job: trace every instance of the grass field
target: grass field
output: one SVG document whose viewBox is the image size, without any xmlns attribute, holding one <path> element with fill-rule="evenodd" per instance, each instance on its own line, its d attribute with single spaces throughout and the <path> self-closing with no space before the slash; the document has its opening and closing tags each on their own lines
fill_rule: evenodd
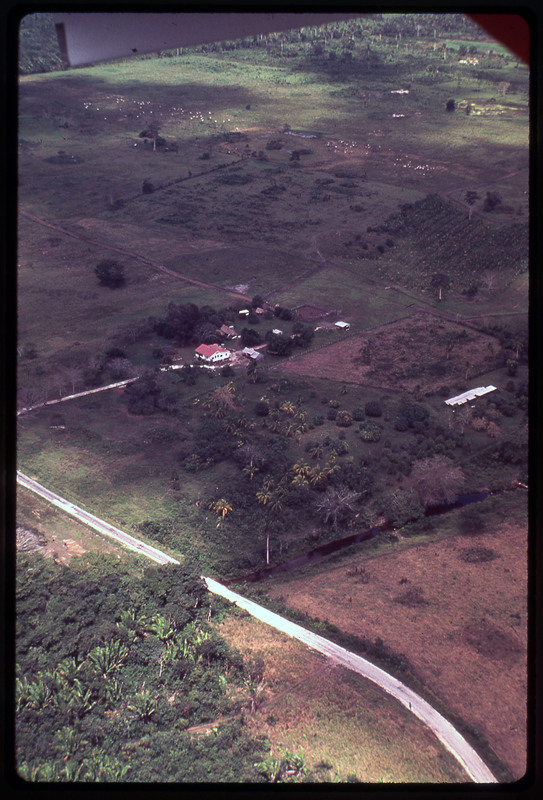
<svg viewBox="0 0 543 800">
<path fill-rule="evenodd" d="M 525 771 L 526 743 L 525 669 L 527 626 L 527 603 L 525 587 L 527 565 L 525 496 L 504 496 L 493 500 L 494 506 L 481 533 L 469 536 L 454 533 L 456 511 L 447 516 L 450 534 L 440 541 L 434 537 L 425 543 L 400 542 L 400 548 L 381 554 L 364 554 L 365 544 L 358 545 L 361 554 L 345 556 L 334 566 L 320 565 L 317 572 L 276 577 L 267 589 L 272 597 L 279 597 L 290 606 L 331 622 L 351 633 L 372 638 L 377 635 L 395 651 L 405 653 L 423 682 L 443 700 L 451 710 L 483 732 L 498 756 L 510 765 L 516 777 L 521 777 Z M 483 563 L 468 563 L 465 553 L 475 549 L 490 551 L 492 560 Z"/>
<path fill-rule="evenodd" d="M 368 681 L 340 667 L 334 666 L 321 657 L 279 633 L 271 631 L 259 621 L 237 614 L 219 625 L 221 633 L 241 651 L 263 659 L 266 665 L 264 676 L 265 684 L 260 708 L 249 719 L 250 727 L 258 734 L 264 733 L 271 743 L 274 756 L 282 749 L 305 753 L 307 762 L 314 768 L 320 763 L 323 774 L 344 780 L 351 774 L 366 783 L 452 783 L 464 781 L 462 770 L 427 729 Z"/>
</svg>

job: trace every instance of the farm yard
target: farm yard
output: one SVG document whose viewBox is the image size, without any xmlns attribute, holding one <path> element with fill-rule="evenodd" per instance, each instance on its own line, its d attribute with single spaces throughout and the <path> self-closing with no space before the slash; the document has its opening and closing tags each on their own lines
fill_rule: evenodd
<svg viewBox="0 0 543 800">
<path fill-rule="evenodd" d="M 17 407 L 36 407 L 17 416 L 17 467 L 53 490 L 177 559 L 192 576 L 212 575 L 325 631 L 366 643 L 376 663 L 399 672 L 452 718 L 504 782 L 521 778 L 526 764 L 526 602 L 528 383 L 529 70 L 461 15 L 378 15 L 359 20 L 49 72 L 24 72 L 19 77 L 19 157 Z M 246 781 L 459 783 L 460 769 L 415 719 L 369 686 L 218 604 L 207 618 L 246 661 L 223 661 L 225 649 L 202 648 L 198 674 L 171 666 L 170 634 L 155 620 L 136 647 L 141 664 L 122 673 L 130 700 L 108 697 L 100 724 L 109 731 L 143 713 L 130 740 L 119 730 L 107 740 L 119 760 L 149 748 L 137 770 L 156 781 L 151 761 L 183 779 L 170 754 L 209 723 L 227 738 L 231 707 L 247 719 L 229 746 Z M 93 573 L 92 584 L 108 586 L 118 565 L 145 585 L 163 581 L 115 547 L 19 489 L 17 521 L 24 564 L 41 551 L 61 574 Z M 75 775 L 58 759 L 61 738 L 42 737 L 44 767 L 28 750 L 28 775 Z M 487 384 L 496 389 L 453 411 L 444 401 L 454 395 Z M 379 534 L 326 556 L 320 549 L 372 529 Z M 118 623 L 101 623 L 93 645 L 103 647 Z M 125 774 L 120 760 L 95 773 L 107 781 Z M 195 356 L 218 348 L 224 362 L 200 365 Z M 154 709 L 141 684 L 148 676 L 159 703 Z M 56 644 L 35 656 L 45 670 Z M 124 389 L 105 388 L 123 378 L 133 380 Z M 65 401 L 68 393 L 103 390 Z M 265 736 L 269 758 L 258 754 Z"/>
</svg>

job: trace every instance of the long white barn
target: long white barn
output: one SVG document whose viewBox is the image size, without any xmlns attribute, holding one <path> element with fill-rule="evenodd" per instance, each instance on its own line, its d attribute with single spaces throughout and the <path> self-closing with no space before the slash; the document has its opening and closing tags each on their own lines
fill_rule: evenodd
<svg viewBox="0 0 543 800">
<path fill-rule="evenodd" d="M 450 406 L 461 405 L 477 397 L 488 393 L 497 389 L 497 387 L 491 385 L 484 387 L 478 387 L 467 391 L 459 395 L 446 400 L 445 403 Z"/>
</svg>

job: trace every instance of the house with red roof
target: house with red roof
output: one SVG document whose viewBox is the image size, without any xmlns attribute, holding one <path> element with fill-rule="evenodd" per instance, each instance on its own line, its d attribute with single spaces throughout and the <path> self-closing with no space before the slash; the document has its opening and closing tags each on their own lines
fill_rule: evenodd
<svg viewBox="0 0 543 800">
<path fill-rule="evenodd" d="M 196 359 L 209 364 L 222 363 L 230 359 L 230 351 L 227 350 L 218 345 L 214 344 L 209 345 L 205 344 L 201 344 L 195 351 L 195 355 Z"/>
</svg>

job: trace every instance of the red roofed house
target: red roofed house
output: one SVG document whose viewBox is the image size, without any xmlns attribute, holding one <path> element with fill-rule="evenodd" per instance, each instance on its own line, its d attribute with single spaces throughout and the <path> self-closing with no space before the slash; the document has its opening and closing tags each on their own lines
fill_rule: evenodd
<svg viewBox="0 0 543 800">
<path fill-rule="evenodd" d="M 195 357 L 200 360 L 210 364 L 225 362 L 230 358 L 230 352 L 218 345 L 214 344 L 210 345 L 202 344 L 195 350 Z"/>
</svg>

